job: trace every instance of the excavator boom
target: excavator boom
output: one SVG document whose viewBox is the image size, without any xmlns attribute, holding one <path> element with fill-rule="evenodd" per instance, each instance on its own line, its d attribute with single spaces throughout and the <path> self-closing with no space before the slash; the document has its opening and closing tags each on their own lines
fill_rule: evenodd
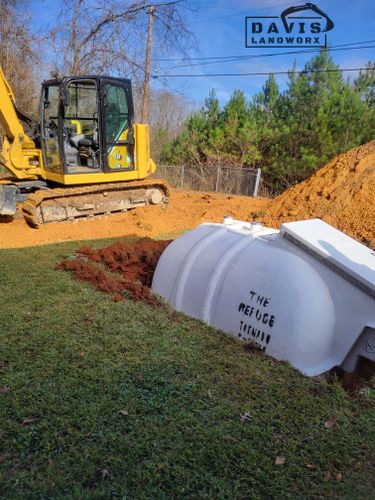
<svg viewBox="0 0 375 500">
<path fill-rule="evenodd" d="M 13 93 L 7 81 L 1 68 L 0 69 L 0 97 L 2 105 L 0 107 L 0 123 L 4 130 L 6 137 L 11 141 L 15 138 L 17 134 L 23 134 L 23 129 L 18 120 L 13 104 L 15 100 Z"/>
<path fill-rule="evenodd" d="M 14 95 L 9 84 L 6 79 L 1 67 L 0 69 L 0 124 L 4 131 L 5 135 L 2 150 L 0 153 L 0 165 L 6 168 L 16 179 L 34 179 L 43 178 L 41 150 L 36 148 L 34 141 L 27 136 L 20 120 L 17 115 L 17 110 Z"/>
</svg>

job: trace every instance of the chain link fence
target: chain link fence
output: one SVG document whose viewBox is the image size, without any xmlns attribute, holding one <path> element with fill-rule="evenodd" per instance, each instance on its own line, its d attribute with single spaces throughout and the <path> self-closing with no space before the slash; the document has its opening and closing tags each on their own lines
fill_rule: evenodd
<svg viewBox="0 0 375 500">
<path fill-rule="evenodd" d="M 250 196 L 257 196 L 261 177 L 261 169 L 254 169 L 218 166 L 210 165 L 212 166 L 159 165 L 155 177 L 162 178 L 166 180 L 172 188 L 176 188 L 190 190 L 216 192 Z"/>
</svg>

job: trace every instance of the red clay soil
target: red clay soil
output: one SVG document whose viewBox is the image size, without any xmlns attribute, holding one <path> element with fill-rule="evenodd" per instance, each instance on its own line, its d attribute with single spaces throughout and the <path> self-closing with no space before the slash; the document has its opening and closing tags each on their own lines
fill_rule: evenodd
<svg viewBox="0 0 375 500">
<path fill-rule="evenodd" d="M 371 246 L 375 246 L 375 140 L 338 156 L 305 181 L 289 189 L 273 200 L 267 208 L 267 214 L 261 219 L 266 226 L 278 228 L 282 222 L 293 221 L 318 217 L 354 238 Z"/>
<path fill-rule="evenodd" d="M 171 241 L 154 241 L 148 237 L 133 243 L 118 242 L 106 248 L 95 250 L 89 247 L 83 247 L 78 250 L 73 258 L 63 260 L 57 267 L 64 270 L 72 272 L 75 278 L 81 281 L 89 282 L 98 290 L 112 295 L 112 300 L 116 302 L 126 297 L 136 301 L 142 301 L 154 306 L 160 305 L 159 301 L 152 293 L 150 289 L 156 265 L 162 253 Z"/>
</svg>

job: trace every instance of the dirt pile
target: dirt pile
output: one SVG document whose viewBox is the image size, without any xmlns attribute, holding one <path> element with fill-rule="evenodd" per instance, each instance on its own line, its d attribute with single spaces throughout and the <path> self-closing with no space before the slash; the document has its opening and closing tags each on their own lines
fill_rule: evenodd
<svg viewBox="0 0 375 500">
<path fill-rule="evenodd" d="M 271 202 L 267 209 L 266 215 L 262 219 L 263 223 L 268 226 L 277 228 L 282 222 L 318 217 L 356 239 L 366 244 L 375 246 L 375 140 L 338 156 L 308 179 L 283 193 Z"/>
<path fill-rule="evenodd" d="M 252 218 L 253 213 L 265 214 L 265 207 L 269 204 L 269 200 L 262 198 L 252 198 L 221 194 L 171 190 L 171 197 L 168 207 L 164 209 L 154 206 L 141 207 L 125 213 L 74 222 L 59 222 L 46 224 L 38 229 L 34 229 L 28 226 L 22 217 L 0 223 L 0 248 L 24 247 L 55 242 L 84 240 L 127 236 L 152 237 L 163 235 L 176 234 L 182 231 L 191 229 L 200 223 L 207 221 L 216 222 L 222 222 L 224 216 L 228 214 L 240 219 L 248 220 Z"/>
<path fill-rule="evenodd" d="M 150 289 L 156 265 L 162 253 L 169 244 L 171 240 L 155 241 L 148 237 L 133 243 L 118 242 L 106 248 L 95 250 L 89 247 L 82 247 L 76 251 L 74 258 L 63 260 L 56 268 L 72 272 L 75 278 L 81 281 L 90 282 L 98 290 L 112 295 L 112 300 L 117 301 L 121 300 L 125 297 L 135 300 L 145 302 L 151 305 L 159 305 L 159 301 L 152 294 Z"/>
</svg>

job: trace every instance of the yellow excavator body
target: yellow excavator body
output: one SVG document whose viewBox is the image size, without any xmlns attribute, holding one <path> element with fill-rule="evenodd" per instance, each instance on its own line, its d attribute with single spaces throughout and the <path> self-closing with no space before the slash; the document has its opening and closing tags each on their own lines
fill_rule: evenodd
<svg viewBox="0 0 375 500">
<path fill-rule="evenodd" d="M 14 215 L 17 203 L 22 202 L 22 209 L 27 222 L 36 227 L 47 222 L 69 220 L 122 211 L 148 204 L 167 205 L 169 198 L 169 190 L 165 181 L 149 177 L 157 170 L 150 156 L 149 125 L 133 123 L 134 114 L 130 80 L 100 76 L 65 77 L 43 82 L 39 110 L 39 120 L 35 122 L 22 113 L 17 107 L 12 90 L 0 67 L 0 122 L 5 134 L 0 155 L 0 164 L 10 172 L 10 178 L 0 184 L 0 215 Z"/>
</svg>

